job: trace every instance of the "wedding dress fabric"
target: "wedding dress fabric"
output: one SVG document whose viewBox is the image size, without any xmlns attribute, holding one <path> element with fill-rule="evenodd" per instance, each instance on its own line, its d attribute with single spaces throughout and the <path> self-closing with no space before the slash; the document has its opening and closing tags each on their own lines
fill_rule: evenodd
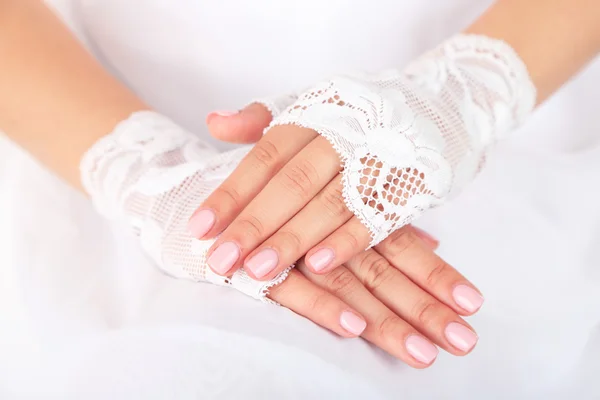
<svg viewBox="0 0 600 400">
<path fill-rule="evenodd" d="M 475 352 L 461 359 L 441 353 L 433 368 L 423 371 L 412 370 L 361 340 L 340 339 L 286 309 L 258 302 L 226 288 L 169 277 L 157 270 L 123 226 L 114 226 L 95 212 L 90 201 L 66 186 L 6 139 L 0 140 L 0 397 L 8 399 L 154 399 L 237 398 L 526 399 L 599 398 L 600 348 L 600 190 L 596 182 L 600 169 L 600 127 L 597 116 L 600 65 L 597 61 L 533 115 L 527 124 L 492 150 L 480 175 L 458 198 L 424 215 L 417 223 L 441 240 L 440 254 L 480 288 L 487 299 L 482 310 L 470 320 L 481 338 Z M 254 98 L 293 92 L 335 74 L 358 69 L 376 71 L 405 64 L 461 29 L 491 3 L 477 0 L 458 0 L 429 3 L 407 1 L 223 1 L 101 0 L 53 1 L 55 6 L 103 63 L 157 110 L 222 150 L 232 148 L 208 138 L 203 119 L 210 110 L 238 108 Z"/>
</svg>

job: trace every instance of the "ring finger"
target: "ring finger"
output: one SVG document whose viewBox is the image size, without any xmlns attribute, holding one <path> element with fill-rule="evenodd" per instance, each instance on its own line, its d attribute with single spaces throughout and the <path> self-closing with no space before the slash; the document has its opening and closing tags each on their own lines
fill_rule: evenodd
<svg viewBox="0 0 600 400">
<path fill-rule="evenodd" d="M 306 279 L 299 271 L 292 269 L 284 282 L 271 288 L 268 295 L 270 299 L 330 330 L 344 337 L 357 337 L 362 333 L 366 325 L 365 319 L 342 300 Z"/>
<path fill-rule="evenodd" d="M 349 270 L 342 266 L 325 275 L 317 275 L 308 270 L 302 260 L 296 267 L 311 281 L 327 290 L 365 316 L 367 325 L 361 336 L 378 347 L 415 368 L 426 368 L 434 362 L 438 354 L 438 348 L 427 339 L 412 326 L 397 315 L 371 294 Z"/>
<path fill-rule="evenodd" d="M 341 177 L 337 176 L 294 217 L 250 254 L 245 261 L 244 268 L 253 278 L 262 280 L 272 278 L 285 268 L 300 258 L 313 246 L 351 218 L 352 214 L 345 205 L 342 194 Z M 361 250 L 367 246 L 369 238 L 368 232 L 362 225 L 355 235 L 363 234 L 365 243 Z"/>
<path fill-rule="evenodd" d="M 333 179 L 338 172 L 340 167 L 339 158 L 327 140 L 320 136 L 311 142 L 281 170 L 234 220 L 211 247 L 209 251 L 208 264 L 214 272 L 220 275 L 229 275 L 241 266 L 242 262 L 250 252 L 263 242 L 296 214 L 308 203 Z"/>
<path fill-rule="evenodd" d="M 463 276 L 454 268 L 433 252 L 425 242 L 419 239 L 415 230 L 408 225 L 393 233 L 385 240 L 374 248 L 380 254 L 391 264 L 417 285 L 450 307 L 460 315 L 471 315 L 479 310 L 484 300 L 479 291 Z"/>
<path fill-rule="evenodd" d="M 349 260 L 345 265 L 371 293 L 394 312 L 442 348 L 455 355 L 464 355 L 471 351 L 479 339 L 470 326 L 453 310 L 422 289 L 393 266 L 380 254 L 374 250 L 369 250 Z"/>
</svg>

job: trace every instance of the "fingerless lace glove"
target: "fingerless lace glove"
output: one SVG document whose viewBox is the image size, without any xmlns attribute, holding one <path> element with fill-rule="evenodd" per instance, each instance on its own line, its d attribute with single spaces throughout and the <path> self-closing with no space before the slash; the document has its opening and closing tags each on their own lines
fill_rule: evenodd
<svg viewBox="0 0 600 400">
<path fill-rule="evenodd" d="M 222 277 L 212 272 L 206 262 L 206 253 L 214 240 L 201 241 L 193 238 L 187 230 L 187 223 L 192 214 L 202 202 L 233 170 L 249 149 L 248 147 L 220 154 L 192 134 L 184 130 L 167 118 L 154 112 L 145 111 L 136 113 L 118 125 L 112 133 L 98 141 L 83 157 L 80 168 L 83 184 L 98 211 L 108 218 L 125 221 L 139 238 L 142 248 L 162 270 L 171 276 L 229 286 L 254 298 L 270 302 L 266 296 L 269 288 L 285 279 L 288 271 L 283 272 L 272 281 L 262 282 L 252 280 L 241 268 L 230 277 Z"/>
<path fill-rule="evenodd" d="M 523 63 L 511 47 L 500 41 L 480 36 L 457 35 L 401 70 L 390 70 L 374 75 L 339 76 L 318 85 L 297 97 L 293 95 L 258 101 L 269 109 L 275 118 L 271 125 L 295 124 L 313 129 L 328 139 L 338 153 L 343 163 L 343 190 L 346 204 L 371 232 L 373 246 L 429 208 L 442 204 L 473 179 L 484 163 L 486 154 L 493 144 L 522 123 L 534 108 L 536 92 Z M 267 283 L 254 281 L 239 269 L 230 279 L 215 275 L 206 264 L 206 253 L 213 241 L 200 241 L 191 237 L 186 228 L 188 220 L 197 207 L 233 170 L 249 149 L 245 148 L 221 154 L 161 115 L 148 111 L 134 114 L 91 148 L 81 162 L 82 181 L 98 210 L 108 218 L 125 220 L 139 238 L 143 248 L 162 270 L 175 277 L 229 286 L 265 302 L 269 288 L 285 279 L 287 271 Z"/>
<path fill-rule="evenodd" d="M 509 44 L 486 37 L 460 34 L 450 39 L 432 51 L 420 57 L 403 70 L 395 69 L 372 75 L 339 76 L 320 84 L 300 95 L 298 100 L 273 121 L 272 125 L 293 124 L 313 129 L 329 140 L 343 162 L 343 193 L 347 207 L 358 217 L 369 230 L 372 237 L 371 246 L 376 245 L 394 231 L 410 222 L 427 209 L 440 205 L 457 193 L 474 178 L 484 163 L 486 154 L 493 144 L 523 123 L 535 105 L 536 91 L 523 62 Z"/>
</svg>

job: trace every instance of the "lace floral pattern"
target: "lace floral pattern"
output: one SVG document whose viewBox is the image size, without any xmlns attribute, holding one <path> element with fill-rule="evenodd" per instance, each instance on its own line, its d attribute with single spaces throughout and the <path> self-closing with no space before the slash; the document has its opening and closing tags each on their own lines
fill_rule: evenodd
<svg viewBox="0 0 600 400">
<path fill-rule="evenodd" d="M 404 70 L 390 70 L 374 75 L 357 75 L 336 77 L 308 90 L 270 125 L 293 124 L 313 129 L 329 140 L 343 162 L 342 182 L 346 204 L 371 232 L 371 246 L 376 245 L 390 234 L 419 216 L 423 211 L 443 203 L 473 179 L 484 163 L 486 153 L 494 142 L 521 124 L 534 107 L 536 92 L 523 63 L 512 49 L 503 42 L 480 36 L 458 35 L 412 63 Z"/>
<path fill-rule="evenodd" d="M 248 295 L 266 302 L 272 302 L 266 297 L 270 288 L 286 279 L 289 268 L 271 281 L 261 282 L 251 279 L 243 270 L 239 270 L 230 277 L 222 277 L 212 272 L 206 262 L 206 254 L 214 240 L 201 241 L 191 237 L 187 230 L 187 222 L 199 205 L 233 170 L 250 148 L 244 148 L 220 154 L 190 133 L 183 130 L 167 118 L 156 113 L 147 111 L 133 114 L 130 118 L 117 126 L 113 132 L 96 143 L 83 158 L 81 165 L 82 182 L 98 210 L 108 218 L 124 220 L 140 238 L 140 242 L 144 250 L 162 270 L 171 276 L 231 287 Z"/>
</svg>

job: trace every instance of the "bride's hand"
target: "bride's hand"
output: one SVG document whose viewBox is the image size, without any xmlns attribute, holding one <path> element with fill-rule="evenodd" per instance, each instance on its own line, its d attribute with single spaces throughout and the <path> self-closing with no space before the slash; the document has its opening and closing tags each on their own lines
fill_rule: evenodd
<svg viewBox="0 0 600 400">
<path fill-rule="evenodd" d="M 385 351 L 414 367 L 421 368 L 431 365 L 437 355 L 436 345 L 455 355 L 465 355 L 476 345 L 477 337 L 471 328 L 459 315 L 472 315 L 482 306 L 483 299 L 478 290 L 452 267 L 434 253 L 439 243 L 432 236 L 415 227 L 409 225 L 397 231 L 374 248 L 360 253 L 341 266 L 318 275 L 312 272 L 302 258 L 285 282 L 270 289 L 270 297 L 284 306 L 309 319 L 343 336 L 360 335 Z M 224 141 L 236 143 L 252 143 L 259 140 L 265 127 L 270 121 L 270 115 L 261 105 L 253 104 L 233 117 L 225 117 L 215 114 L 208 117 L 208 124 L 213 136 Z"/>
<path fill-rule="evenodd" d="M 262 137 L 229 177 L 205 200 L 192 220 L 192 230 L 198 238 L 205 239 L 219 236 L 209 251 L 209 265 L 214 272 L 221 275 L 229 275 L 242 266 L 249 275 L 258 280 L 271 279 L 306 253 L 307 267 L 318 273 L 325 273 L 340 265 L 368 247 L 371 240 L 369 231 L 344 203 L 340 171 L 340 158 L 328 141 L 312 130 L 290 125 L 273 127 Z M 214 135 L 223 123 L 231 126 L 244 125 L 242 131 L 258 134 L 271 122 L 271 113 L 261 105 L 253 104 L 235 115 L 212 113 L 207 120 L 209 128 Z M 247 142 L 249 138 L 242 136 L 236 141 Z"/>
<path fill-rule="evenodd" d="M 409 225 L 397 231 L 377 246 L 354 257 L 345 264 L 325 274 L 318 275 L 311 272 L 301 260 L 284 282 L 270 289 L 270 297 L 291 310 L 343 336 L 359 335 L 373 344 L 415 368 L 425 368 L 433 363 L 438 353 L 437 346 L 454 355 L 461 356 L 470 352 L 479 339 L 472 328 L 459 315 L 469 315 L 477 311 L 483 303 L 483 298 L 470 282 L 433 252 L 431 239 L 423 240 L 421 234 Z M 346 313 L 348 305 L 363 316 L 364 320 L 352 312 Z"/>
<path fill-rule="evenodd" d="M 458 35 L 421 57 L 402 70 L 394 69 L 371 75 L 339 76 L 318 84 L 294 100 L 275 103 L 275 118 L 266 132 L 228 178 L 201 204 L 191 223 L 198 238 L 219 237 L 209 250 L 208 263 L 215 273 L 225 276 L 242 267 L 256 280 L 269 280 L 306 253 L 306 264 L 314 273 L 325 273 L 342 264 L 363 250 L 375 245 L 428 209 L 442 204 L 471 181 L 484 164 L 486 152 L 494 142 L 522 123 L 535 104 L 535 90 L 523 63 L 506 43 L 480 36 Z M 269 120 L 269 112 L 255 104 L 234 115 L 209 115 L 208 125 L 212 131 L 222 123 L 264 126 Z"/>
<path fill-rule="evenodd" d="M 87 151 L 81 162 L 82 182 L 100 213 L 129 227 L 139 237 L 140 245 L 159 268 L 171 276 L 226 286 L 263 301 L 270 292 L 274 300 L 345 337 L 361 335 L 414 367 L 424 367 L 432 362 L 437 352 L 432 342 L 454 354 L 466 354 L 476 342 L 476 336 L 458 315 L 473 313 L 481 304 L 481 296 L 460 274 L 436 256 L 414 228 L 407 226 L 379 246 L 347 262 L 345 266 L 324 274 L 314 275 L 304 267 L 292 270 L 289 280 L 285 280 L 287 271 L 270 281 L 253 281 L 241 270 L 225 277 L 213 273 L 207 265 L 206 257 L 213 240 L 199 241 L 188 231 L 188 222 L 199 204 L 230 174 L 248 149 L 219 153 L 163 115 L 148 110 L 131 115 Z"/>
</svg>

